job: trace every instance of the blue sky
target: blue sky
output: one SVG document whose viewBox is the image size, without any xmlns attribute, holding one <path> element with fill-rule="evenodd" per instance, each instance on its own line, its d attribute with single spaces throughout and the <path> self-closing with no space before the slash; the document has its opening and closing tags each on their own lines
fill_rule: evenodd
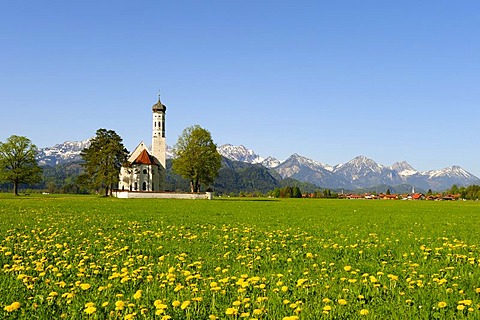
<svg viewBox="0 0 480 320">
<path fill-rule="evenodd" d="M 386 166 L 404 159 L 419 170 L 437 169 L 458 164 L 480 177 L 480 145 L 478 136 L 480 89 L 480 42 L 477 37 L 480 26 L 480 1 L 119 1 L 0 1 L 0 142 L 13 134 L 28 136 L 39 148 L 70 140 L 82 140 L 93 136 L 98 128 L 114 129 L 121 136 L 130 151 L 142 140 L 150 144 L 151 106 L 156 102 L 158 90 L 167 109 L 167 142 L 173 146 L 184 128 L 197 124 L 209 130 L 217 144 L 242 144 L 263 156 L 271 155 L 283 160 L 294 152 L 330 165 L 346 162 L 358 155 L 365 155 Z"/>
</svg>

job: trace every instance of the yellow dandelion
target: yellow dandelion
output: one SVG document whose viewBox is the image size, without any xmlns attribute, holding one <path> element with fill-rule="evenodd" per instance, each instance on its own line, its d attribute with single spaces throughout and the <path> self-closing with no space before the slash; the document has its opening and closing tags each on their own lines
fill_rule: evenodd
<svg viewBox="0 0 480 320">
<path fill-rule="evenodd" d="M 466 308 L 465 307 L 464 305 L 458 305 L 457 308 L 457 310 L 462 311 Z"/>
<path fill-rule="evenodd" d="M 214 315 L 209 315 L 208 319 L 209 317 L 209 320 L 215 320 L 219 318 Z"/>
<path fill-rule="evenodd" d="M 235 308 L 227 308 L 226 313 L 225 311 L 226 315 L 236 315 L 238 312 L 239 311 Z"/>
<path fill-rule="evenodd" d="M 344 270 L 348 272 L 349 271 L 353 268 L 352 267 L 348 265 L 344 267 Z"/>
<path fill-rule="evenodd" d="M 21 306 L 19 302 L 13 302 L 12 304 L 4 307 L 4 310 L 8 312 L 12 312 L 20 308 L 20 306 Z"/>
<path fill-rule="evenodd" d="M 282 292 L 287 292 L 288 290 L 288 286 L 282 286 L 281 289 Z"/>
<path fill-rule="evenodd" d="M 167 320 L 171 319 L 171 316 L 167 315 L 163 315 L 165 316 L 162 316 L 161 320 Z"/>
<path fill-rule="evenodd" d="M 137 290 L 135 294 L 134 293 L 133 298 L 138 300 L 139 299 L 141 298 L 142 294 L 142 290 Z"/>
<path fill-rule="evenodd" d="M 369 313 L 370 312 L 366 309 L 361 309 L 360 311 L 360 315 L 368 315 Z"/>
<path fill-rule="evenodd" d="M 82 283 L 81 282 L 80 287 L 82 290 L 87 290 L 91 288 L 91 285 L 87 283 Z"/>
<path fill-rule="evenodd" d="M 253 315 L 261 315 L 263 313 L 262 309 L 254 309 L 253 311 Z"/>
<path fill-rule="evenodd" d="M 123 310 L 125 306 L 125 303 L 121 300 L 119 300 L 115 302 L 116 310 Z"/>
<path fill-rule="evenodd" d="M 181 302 L 177 300 L 176 300 L 172 302 L 172 306 L 175 307 L 179 307 L 181 304 Z"/>
<path fill-rule="evenodd" d="M 437 306 L 439 307 L 437 308 L 445 308 L 447 305 L 447 303 L 443 301 L 442 301 L 440 302 L 439 302 Z"/>
<path fill-rule="evenodd" d="M 331 311 L 332 307 L 328 305 L 323 307 L 323 311 L 328 311 L 326 312 Z"/>
<path fill-rule="evenodd" d="M 348 302 L 344 299 L 339 299 L 338 302 L 338 304 L 342 305 L 346 305 L 347 303 Z"/>
<path fill-rule="evenodd" d="M 182 310 L 186 309 L 190 304 L 191 302 L 188 300 L 187 300 L 183 302 L 180 307 Z"/>
<path fill-rule="evenodd" d="M 91 314 L 95 313 L 96 309 L 96 307 L 92 306 L 87 307 L 84 311 L 85 313 L 90 315 Z"/>
</svg>

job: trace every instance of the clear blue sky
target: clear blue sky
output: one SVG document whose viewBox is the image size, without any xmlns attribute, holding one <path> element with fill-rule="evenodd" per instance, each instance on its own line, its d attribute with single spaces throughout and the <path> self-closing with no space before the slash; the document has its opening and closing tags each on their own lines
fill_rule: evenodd
<svg viewBox="0 0 480 320">
<path fill-rule="evenodd" d="M 167 108 L 167 142 L 172 146 L 185 127 L 198 124 L 210 131 L 217 144 L 242 144 L 263 156 L 271 155 L 283 160 L 294 152 L 331 165 L 346 162 L 358 155 L 365 155 L 384 165 L 405 159 L 418 170 L 438 169 L 458 164 L 480 177 L 480 145 L 479 141 L 480 105 L 480 1 L 132 1 L 22 1 L 6 0 L 0 3 L 0 142 L 13 134 L 28 136 L 39 148 L 70 140 L 82 140 L 93 136 L 98 128 L 114 129 L 121 136 L 130 151 L 142 140 L 150 144 L 151 106 L 156 102 L 158 89 Z"/>
</svg>

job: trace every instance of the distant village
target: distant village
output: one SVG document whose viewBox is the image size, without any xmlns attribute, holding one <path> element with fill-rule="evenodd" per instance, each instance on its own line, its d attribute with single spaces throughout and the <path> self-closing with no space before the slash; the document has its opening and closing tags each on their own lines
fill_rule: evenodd
<svg viewBox="0 0 480 320">
<path fill-rule="evenodd" d="M 423 193 L 401 194 L 385 194 L 381 193 L 377 195 L 370 193 L 366 193 L 364 194 L 339 194 L 338 197 L 344 199 L 368 199 L 373 200 L 371 199 L 390 200 L 412 200 L 419 201 L 417 200 L 440 201 L 455 201 L 461 199 L 461 194 L 438 194 L 424 195 Z"/>
</svg>

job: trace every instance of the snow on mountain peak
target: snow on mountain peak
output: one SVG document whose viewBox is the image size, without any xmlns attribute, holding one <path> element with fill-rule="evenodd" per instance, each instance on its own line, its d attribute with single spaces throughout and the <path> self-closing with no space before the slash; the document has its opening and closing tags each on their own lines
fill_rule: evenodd
<svg viewBox="0 0 480 320">
<path fill-rule="evenodd" d="M 390 168 L 398 173 L 399 175 L 404 176 L 409 176 L 414 175 L 418 173 L 418 171 L 413 168 L 410 164 L 405 161 L 401 161 L 393 164 Z"/>
<path fill-rule="evenodd" d="M 231 160 L 245 162 L 253 164 L 261 164 L 268 168 L 273 168 L 279 165 L 281 162 L 275 158 L 270 156 L 266 158 L 264 158 L 256 154 L 253 150 L 249 149 L 242 145 L 236 146 L 229 144 L 225 144 L 217 147 L 218 152 L 223 156 Z"/>
</svg>

